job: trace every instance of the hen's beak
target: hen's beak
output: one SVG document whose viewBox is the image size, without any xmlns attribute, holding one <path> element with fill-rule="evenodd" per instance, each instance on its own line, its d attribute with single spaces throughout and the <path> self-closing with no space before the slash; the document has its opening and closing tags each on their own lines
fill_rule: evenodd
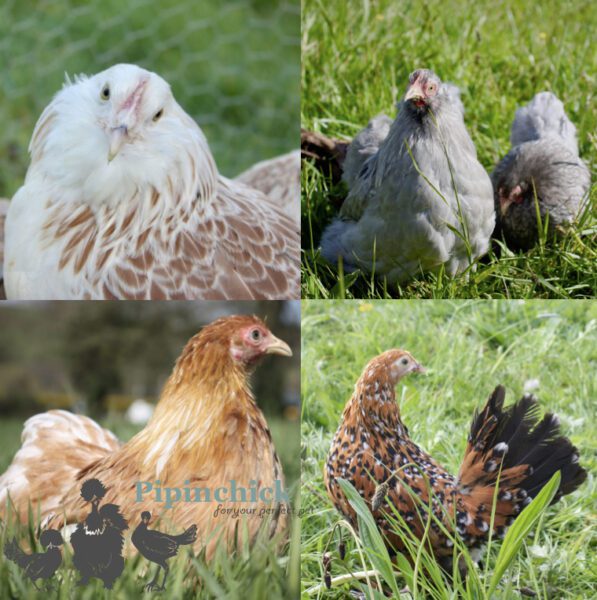
<svg viewBox="0 0 597 600">
<path fill-rule="evenodd" d="M 522 190 L 519 184 L 512 189 L 512 190 L 508 196 L 504 195 L 502 187 L 498 190 L 500 210 L 501 215 L 504 216 L 507 212 L 511 204 L 516 203 L 522 202 Z"/>
<path fill-rule="evenodd" d="M 427 371 L 427 369 L 420 364 L 418 363 L 414 363 L 411 372 L 418 373 L 426 373 Z"/>
<path fill-rule="evenodd" d="M 270 340 L 264 354 L 278 354 L 286 356 L 292 356 L 292 352 L 288 344 L 272 335 L 270 335 Z"/>
<path fill-rule="evenodd" d="M 416 80 L 408 89 L 404 98 L 405 101 L 412 100 L 417 100 L 424 101 L 425 97 L 421 84 Z"/>
<path fill-rule="evenodd" d="M 112 129 L 109 135 L 110 144 L 109 149 L 108 158 L 108 162 L 111 162 L 119 152 L 124 144 L 128 141 L 128 128 L 123 125 Z"/>
</svg>

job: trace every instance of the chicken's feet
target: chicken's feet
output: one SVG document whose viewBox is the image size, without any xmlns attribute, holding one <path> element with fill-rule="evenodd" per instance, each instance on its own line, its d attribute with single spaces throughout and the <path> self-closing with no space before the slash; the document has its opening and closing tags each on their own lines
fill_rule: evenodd
<svg viewBox="0 0 597 600">
<path fill-rule="evenodd" d="M 145 591 L 163 591 L 164 587 L 152 581 L 145 586 L 144 587 Z"/>
<path fill-rule="evenodd" d="M 157 582 L 160 570 L 162 568 L 159 564 L 155 575 L 152 581 L 143 587 L 147 591 L 160 591 L 164 590 L 163 583 L 161 587 Z"/>
</svg>

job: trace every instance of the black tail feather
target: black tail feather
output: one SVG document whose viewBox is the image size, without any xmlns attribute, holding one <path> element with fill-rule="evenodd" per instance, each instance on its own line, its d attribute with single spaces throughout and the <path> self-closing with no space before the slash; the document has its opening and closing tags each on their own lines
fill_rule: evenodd
<svg viewBox="0 0 597 600">
<path fill-rule="evenodd" d="M 528 476 L 519 484 L 531 498 L 535 497 L 557 471 L 561 471 L 561 483 L 553 502 L 557 501 L 561 496 L 570 493 L 580 486 L 587 476 L 586 471 L 579 464 L 579 453 L 568 438 L 561 436 L 559 419 L 555 415 L 547 413 L 539 422 L 540 410 L 536 398 L 531 395 L 525 395 L 519 401 L 505 409 L 503 408 L 505 393 L 503 386 L 497 386 L 484 409 L 474 417 L 469 440 L 475 441 L 482 438 L 484 424 L 490 420 L 497 423 L 492 433 L 485 442 L 485 448 L 491 448 L 501 442 L 509 445 L 502 466 L 503 470 L 523 464 L 528 464 L 531 468 Z"/>
</svg>

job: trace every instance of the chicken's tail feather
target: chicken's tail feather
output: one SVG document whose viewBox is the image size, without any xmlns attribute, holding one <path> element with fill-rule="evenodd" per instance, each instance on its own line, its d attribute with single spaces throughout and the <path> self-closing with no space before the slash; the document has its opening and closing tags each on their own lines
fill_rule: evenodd
<svg viewBox="0 0 597 600">
<path fill-rule="evenodd" d="M 513 146 L 526 142 L 540 139 L 549 136 L 556 136 L 578 157 L 578 146 L 575 126 L 566 115 L 562 102 L 552 92 L 542 92 L 535 95 L 533 99 L 526 105 L 517 109 L 511 132 L 511 142 Z"/>
<path fill-rule="evenodd" d="M 22 568 L 26 567 L 28 555 L 23 552 L 19 546 L 14 536 L 12 541 L 5 544 L 4 550 L 4 554 L 7 559 L 13 562 Z"/>
<path fill-rule="evenodd" d="M 576 489 L 586 479 L 586 472 L 580 465 L 578 451 L 569 440 L 560 434 L 558 417 L 547 413 L 540 421 L 537 401 L 532 395 L 525 395 L 516 403 L 504 409 L 505 390 L 498 385 L 483 409 L 475 413 L 472 423 L 464 458 L 459 474 L 459 484 L 460 498 L 469 516 L 463 516 L 460 524 L 470 535 L 481 536 L 487 533 L 498 476 L 499 483 L 494 524 L 500 532 L 539 492 L 557 471 L 561 471 L 561 481 L 553 502 Z"/>
<path fill-rule="evenodd" d="M 102 428 L 91 419 L 62 410 L 52 410 L 27 419 L 21 438 L 22 444 L 8 469 L 0 478 L 0 516 L 4 516 L 8 493 L 21 521 L 27 521 L 29 501 L 35 510 L 39 507 L 42 519 L 55 512 L 61 512 L 62 499 L 67 491 L 71 489 L 76 480 L 77 475 L 89 465 L 120 448 L 120 443 L 110 432 Z"/>
<path fill-rule="evenodd" d="M 197 525 L 192 525 L 186 530 L 181 534 L 175 537 L 175 539 L 179 545 L 186 545 L 191 544 L 195 542 L 197 538 Z"/>
</svg>

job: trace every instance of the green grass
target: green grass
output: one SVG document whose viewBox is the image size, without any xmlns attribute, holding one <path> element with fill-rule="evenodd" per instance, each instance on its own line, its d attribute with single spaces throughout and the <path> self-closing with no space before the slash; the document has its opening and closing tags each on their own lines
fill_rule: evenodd
<svg viewBox="0 0 597 600">
<path fill-rule="evenodd" d="M 0 196 L 10 198 L 22 184 L 29 160 L 27 147 L 37 119 L 54 94 L 62 87 L 65 72 L 95 74 L 117 63 L 130 62 L 156 72 L 168 81 L 179 104 L 197 121 L 204 131 L 221 172 L 227 176 L 235 176 L 255 162 L 297 148 L 299 130 L 300 0 L 228 0 L 224 3 L 217 0 L 161 0 L 97 0 L 86 2 L 8 0 L 0 5 L 0 121 L 3 125 L 0 135 Z"/>
<path fill-rule="evenodd" d="M 296 598 L 298 593 L 300 549 L 299 518 L 292 520 L 289 541 L 281 544 L 279 539 L 270 540 L 266 535 L 259 535 L 251 547 L 245 545 L 238 548 L 235 554 L 230 555 L 222 549 L 209 564 L 202 555 L 194 555 L 186 549 L 180 552 L 179 557 L 169 561 L 171 571 L 168 577 L 166 594 L 168 598 L 186 598 L 209 599 L 214 598 L 260 600 L 265 597 L 280 599 Z M 119 599 L 155 597 L 155 593 L 143 592 L 143 587 L 155 574 L 155 565 L 151 565 L 147 571 L 148 561 L 138 556 L 126 560 L 124 573 L 116 580 L 113 592 L 105 591 L 101 582 L 93 578 L 83 589 L 76 586 L 79 577 L 72 565 L 72 550 L 68 542 L 63 548 L 63 563 L 53 584 L 57 589 L 54 598 L 109 598 Z M 296 507 L 300 472 L 299 447 L 299 432 L 297 423 L 270 417 L 268 421 L 276 447 L 281 459 L 292 504 Z M 3 556 L 0 560 L 0 597 L 35 597 L 33 586 L 14 564 L 10 563 Z M 0 456 L 0 473 L 6 469 L 20 445 L 20 434 L 22 430 L 22 419 L 11 418 L 0 421 L 0 435 L 4 441 Z M 19 525 L 11 517 L 0 528 L 0 548 L 15 535 L 19 541 L 35 542 L 38 537 L 36 527 L 39 520 L 32 515 L 31 524 Z M 123 440 L 129 439 L 139 429 L 116 419 L 101 422 Z M 126 545 L 131 532 L 130 528 L 125 535 Z"/>
<path fill-rule="evenodd" d="M 303 0 L 301 126 L 341 139 L 350 139 L 377 113 L 395 114 L 394 104 L 403 95 L 409 73 L 420 66 L 434 69 L 442 79 L 457 84 L 462 90 L 466 125 L 476 146 L 480 161 L 489 173 L 510 148 L 509 135 L 515 109 L 540 91 L 551 90 L 563 101 L 568 114 L 577 127 L 581 155 L 593 173 L 597 163 L 596 137 L 597 117 L 594 92 L 597 57 L 591 35 L 597 26 L 597 10 L 591 1 L 577 0 L 563 4 L 554 0 L 538 3 L 509 0 L 495 4 L 487 0 L 450 3 L 437 0 L 399 2 L 359 0 L 325 3 L 318 0 Z M 592 297 L 596 292 L 597 226 L 595 215 L 596 186 L 591 187 L 591 203 L 574 231 L 555 244 L 542 244 L 527 253 L 513 253 L 496 245 L 478 264 L 475 272 L 452 278 L 442 274 L 424 274 L 405 286 L 388 285 L 362 273 L 346 275 L 324 262 L 317 250 L 322 231 L 337 212 L 339 200 L 347 193 L 342 185 L 333 186 L 328 176 L 307 165 L 302 174 L 303 298 L 311 298 L 575 298 Z"/>
<path fill-rule="evenodd" d="M 403 418 L 413 440 L 453 473 L 458 472 L 474 408 L 483 403 L 499 382 L 507 388 L 507 404 L 522 396 L 525 382 L 537 379 L 539 387 L 534 390 L 544 411 L 556 412 L 561 420 L 562 431 L 579 449 L 582 463 L 590 475 L 579 490 L 560 501 L 538 517 L 499 583 L 494 598 L 518 598 L 520 588 L 530 588 L 540 598 L 593 598 L 597 593 L 597 576 L 594 565 L 597 488 L 594 477 L 597 454 L 594 434 L 597 360 L 597 305 L 593 302 L 574 301 L 377 301 L 304 301 L 302 307 L 302 507 L 306 515 L 302 521 L 302 598 L 348 598 L 349 590 L 365 588 L 368 598 L 377 597 L 366 584 L 351 579 L 350 574 L 376 569 L 383 580 L 383 560 L 372 549 L 370 536 L 360 555 L 356 538 L 343 530 L 348 552 L 342 562 L 335 547 L 339 532 L 331 533 L 342 519 L 329 500 L 323 484 L 323 465 L 344 406 L 365 364 L 376 354 L 393 347 L 408 349 L 428 370 L 428 375 L 412 375 L 397 386 L 397 396 Z M 513 538 L 500 542 L 494 541 L 483 571 L 473 573 L 471 587 L 477 593 L 466 597 L 486 598 L 498 562 L 503 565 L 504 554 L 516 549 Z M 322 589 L 322 555 L 328 543 L 332 558 L 331 576 L 336 583 L 330 592 Z M 407 564 L 401 569 L 393 568 L 399 589 L 407 583 Z M 444 582 L 432 597 L 457 598 Z M 433 586 L 428 577 L 420 572 L 419 585 Z"/>
</svg>

